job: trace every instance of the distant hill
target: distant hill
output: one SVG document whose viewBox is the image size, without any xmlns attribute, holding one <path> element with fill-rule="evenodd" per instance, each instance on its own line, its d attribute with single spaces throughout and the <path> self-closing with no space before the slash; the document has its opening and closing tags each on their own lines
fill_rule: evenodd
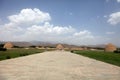
<svg viewBox="0 0 120 80">
<path fill-rule="evenodd" d="M 7 41 L 10 42 L 15 46 L 23 47 L 27 47 L 33 45 L 29 42 L 15 42 Z M 0 42 L 0 44 L 5 44 L 7 42 Z"/>
<path fill-rule="evenodd" d="M 36 46 L 45 46 L 52 47 L 56 47 L 57 43 L 58 45 L 59 43 L 48 42 L 36 41 L 28 41 L 30 42 L 24 41 L 19 42 L 15 41 L 12 41 L 12 44 L 15 46 L 23 47 Z M 76 48 L 80 47 L 84 47 L 97 48 L 105 48 L 105 44 L 91 45 L 79 45 L 81 46 L 67 44 L 62 44 L 63 46 L 68 48 L 72 48 L 76 47 Z M 1 44 L 7 43 L 4 41 L 0 41 L 0 45 Z M 8 42 L 10 42 L 9 40 Z"/>
</svg>

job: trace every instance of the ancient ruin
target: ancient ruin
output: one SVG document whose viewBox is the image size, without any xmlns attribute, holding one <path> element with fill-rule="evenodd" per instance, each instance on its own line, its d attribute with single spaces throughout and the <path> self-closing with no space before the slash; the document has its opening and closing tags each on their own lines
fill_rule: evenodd
<svg viewBox="0 0 120 80">
<path fill-rule="evenodd" d="M 110 43 L 106 45 L 105 50 L 107 52 L 112 52 L 116 50 L 117 49 L 116 46 L 111 43 Z"/>
<path fill-rule="evenodd" d="M 56 47 L 57 50 L 64 50 L 64 48 L 62 44 L 58 44 Z"/>
<path fill-rule="evenodd" d="M 4 48 L 10 49 L 13 48 L 14 45 L 10 42 L 8 42 L 4 44 Z"/>
</svg>

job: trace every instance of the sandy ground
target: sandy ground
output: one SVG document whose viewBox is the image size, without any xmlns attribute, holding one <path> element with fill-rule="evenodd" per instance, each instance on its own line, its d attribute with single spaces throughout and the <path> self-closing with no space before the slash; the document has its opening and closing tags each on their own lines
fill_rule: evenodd
<svg viewBox="0 0 120 80">
<path fill-rule="evenodd" d="M 115 66 L 102 62 L 85 57 L 79 55 L 64 51 L 51 51 L 42 53 L 39 54 L 31 55 L 24 57 L 17 58 L 8 60 L 0 61 L 0 80 L 120 80 L 120 67 Z"/>
</svg>

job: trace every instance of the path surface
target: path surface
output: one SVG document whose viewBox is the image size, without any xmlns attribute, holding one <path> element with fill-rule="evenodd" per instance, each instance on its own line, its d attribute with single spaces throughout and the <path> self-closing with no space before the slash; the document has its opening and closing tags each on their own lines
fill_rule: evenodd
<svg viewBox="0 0 120 80">
<path fill-rule="evenodd" d="M 46 52 L 38 54 L 26 56 L 26 57 L 17 58 L 8 60 L 0 61 L 0 80 L 120 80 L 120 67 L 115 66 L 102 62 L 85 57 L 75 54 L 69 52 L 61 51 L 49 51 L 51 52 Z"/>
</svg>

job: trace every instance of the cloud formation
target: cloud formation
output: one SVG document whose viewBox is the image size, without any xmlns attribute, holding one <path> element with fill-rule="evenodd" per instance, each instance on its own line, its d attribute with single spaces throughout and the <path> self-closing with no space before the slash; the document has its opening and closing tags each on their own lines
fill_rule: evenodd
<svg viewBox="0 0 120 80">
<path fill-rule="evenodd" d="M 51 18 L 49 14 L 50 13 L 43 12 L 36 8 L 32 9 L 28 9 L 30 8 L 21 10 L 19 14 L 15 15 L 8 16 L 8 18 L 10 21 L 11 22 L 19 24 L 28 23 L 30 24 L 31 23 L 35 24 L 42 23 L 46 21 L 52 20 L 51 19 Z"/>
<path fill-rule="evenodd" d="M 57 26 L 50 23 L 51 19 L 50 13 L 44 12 L 36 8 L 32 9 L 28 9 L 28 8 L 26 9 L 22 9 L 20 12 L 20 13 L 14 15 L 8 16 L 9 23 L 6 23 L 2 25 L 0 25 L 0 40 L 4 41 L 30 41 L 34 40 L 43 41 L 48 41 L 64 43 L 81 45 L 86 44 L 93 44 L 96 38 L 89 30 L 84 30 L 80 31 L 75 28 L 71 26 Z"/>
<path fill-rule="evenodd" d="M 91 32 L 87 30 L 85 30 L 78 32 L 74 33 L 74 36 L 79 37 L 83 39 L 90 39 L 94 38 L 94 37 Z"/>
<path fill-rule="evenodd" d="M 107 32 L 105 33 L 110 35 L 112 34 L 115 34 L 115 32 Z"/>
<path fill-rule="evenodd" d="M 120 3 L 120 0 L 117 0 L 118 3 Z"/>
<path fill-rule="evenodd" d="M 107 22 L 113 25 L 116 25 L 120 23 L 120 12 L 116 12 L 111 14 L 110 13 L 109 18 Z"/>
</svg>

